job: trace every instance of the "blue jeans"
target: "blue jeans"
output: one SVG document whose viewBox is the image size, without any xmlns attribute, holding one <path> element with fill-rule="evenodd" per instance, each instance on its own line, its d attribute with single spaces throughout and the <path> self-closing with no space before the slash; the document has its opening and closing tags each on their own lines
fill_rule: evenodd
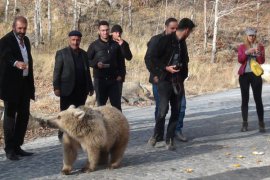
<svg viewBox="0 0 270 180">
<path fill-rule="evenodd" d="M 181 101 L 181 107 L 179 116 L 178 121 L 175 132 L 180 132 L 182 130 L 183 126 L 183 121 L 185 116 L 186 104 L 186 100 L 185 93 L 184 93 L 182 98 Z M 152 84 L 153 95 L 155 100 L 156 105 L 155 110 L 155 119 L 157 118 L 158 110 L 160 99 L 158 93 L 158 89 L 156 84 Z"/>
</svg>

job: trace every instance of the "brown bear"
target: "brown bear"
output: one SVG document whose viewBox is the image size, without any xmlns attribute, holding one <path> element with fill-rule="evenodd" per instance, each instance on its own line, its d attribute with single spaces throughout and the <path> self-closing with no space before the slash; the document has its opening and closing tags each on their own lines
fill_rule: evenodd
<svg viewBox="0 0 270 180">
<path fill-rule="evenodd" d="M 84 172 L 89 172 L 94 171 L 98 163 L 103 164 L 109 164 L 109 168 L 115 168 L 119 167 L 121 161 L 129 139 L 129 125 L 127 120 L 123 114 L 116 108 L 109 106 L 103 106 L 92 109 L 84 107 L 75 108 L 72 104 L 67 110 L 60 112 L 57 118 L 48 120 L 48 123 L 54 125 L 64 131 L 63 142 L 64 157 L 63 163 L 62 174 L 71 174 L 72 166 L 77 156 L 77 151 L 81 148 L 87 152 L 88 156 L 88 161 L 86 165 L 82 170 Z"/>
</svg>

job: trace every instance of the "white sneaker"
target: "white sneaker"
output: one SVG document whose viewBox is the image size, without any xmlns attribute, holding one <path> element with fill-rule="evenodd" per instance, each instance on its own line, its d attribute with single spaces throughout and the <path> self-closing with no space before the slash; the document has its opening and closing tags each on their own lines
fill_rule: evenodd
<svg viewBox="0 0 270 180">
<path fill-rule="evenodd" d="M 189 140 L 181 133 L 183 132 L 176 132 L 175 135 L 176 139 L 183 142 L 187 142 Z"/>
</svg>

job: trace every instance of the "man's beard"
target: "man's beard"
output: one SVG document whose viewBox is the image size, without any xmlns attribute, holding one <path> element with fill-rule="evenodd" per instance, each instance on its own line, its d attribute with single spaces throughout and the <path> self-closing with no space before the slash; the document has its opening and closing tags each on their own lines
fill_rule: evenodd
<svg viewBox="0 0 270 180">
<path fill-rule="evenodd" d="M 18 37 L 23 38 L 25 35 L 25 33 L 19 33 L 15 32 Z"/>
</svg>

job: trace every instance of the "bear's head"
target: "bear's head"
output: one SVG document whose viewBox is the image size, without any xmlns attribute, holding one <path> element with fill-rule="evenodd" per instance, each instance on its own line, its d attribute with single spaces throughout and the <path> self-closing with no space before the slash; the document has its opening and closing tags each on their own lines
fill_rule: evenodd
<svg viewBox="0 0 270 180">
<path fill-rule="evenodd" d="M 68 109 L 60 112 L 57 116 L 53 118 L 48 120 L 48 124 L 55 126 L 65 132 L 66 132 L 71 135 L 77 132 L 75 132 L 79 125 L 80 126 L 82 123 L 83 119 L 85 115 L 85 111 L 81 110 L 83 109 L 75 108 L 74 104 L 73 106 L 72 104 Z"/>
</svg>

